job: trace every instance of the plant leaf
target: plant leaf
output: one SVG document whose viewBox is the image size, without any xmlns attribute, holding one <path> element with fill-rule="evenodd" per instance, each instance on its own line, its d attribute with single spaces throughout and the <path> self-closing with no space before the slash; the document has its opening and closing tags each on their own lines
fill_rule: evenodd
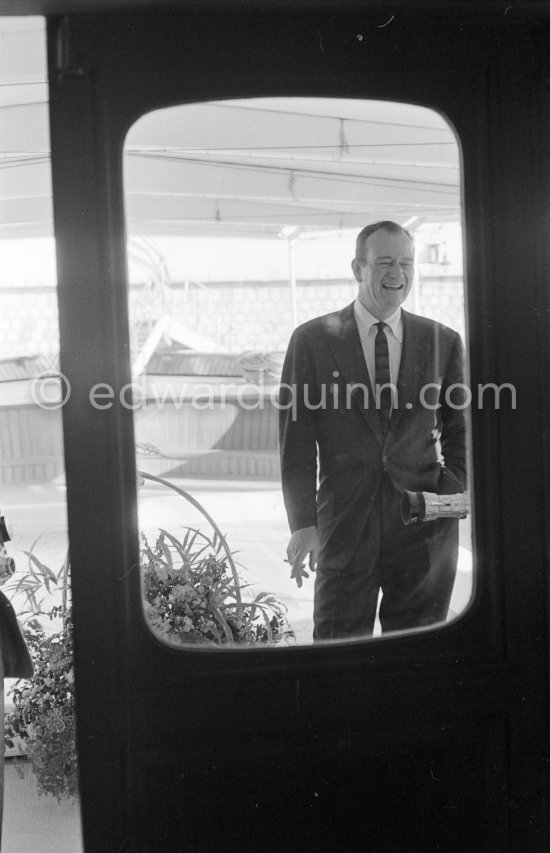
<svg viewBox="0 0 550 853">
<path fill-rule="evenodd" d="M 38 559 L 32 552 L 32 550 L 28 552 L 24 552 L 28 557 L 30 563 L 35 566 L 42 575 L 45 581 L 52 581 L 53 583 L 57 583 L 57 579 L 56 576 L 52 570 Z"/>
</svg>

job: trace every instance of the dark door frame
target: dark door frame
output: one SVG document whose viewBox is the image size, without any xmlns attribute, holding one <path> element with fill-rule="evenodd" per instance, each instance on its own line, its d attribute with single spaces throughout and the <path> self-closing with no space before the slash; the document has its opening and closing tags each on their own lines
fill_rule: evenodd
<svg viewBox="0 0 550 853">
<path fill-rule="evenodd" d="M 474 13 L 447 18 L 404 11 L 389 27 L 379 28 L 379 13 L 350 10 L 336 14 L 167 12 L 78 16 L 48 22 L 54 205 L 59 274 L 61 366 L 73 389 L 63 413 L 72 568 L 82 807 L 86 850 L 131 850 L 264 849 L 358 849 L 366 837 L 374 849 L 541 849 L 546 837 L 545 799 L 548 751 L 548 637 L 543 455 L 545 441 L 539 412 L 546 375 L 539 368 L 544 350 L 547 263 L 548 159 L 541 150 L 550 117 L 545 86 L 548 27 L 541 23 L 476 20 Z M 372 98 L 408 101 L 439 109 L 457 130 L 463 154 L 463 187 L 471 383 L 512 382 L 519 391 L 516 411 L 471 411 L 477 580 L 472 607 L 447 627 L 388 639 L 311 648 L 213 653 L 176 650 L 162 646 L 148 631 L 142 618 L 139 581 L 132 414 L 122 407 L 92 412 L 87 393 L 98 382 L 109 382 L 116 391 L 130 381 L 121 151 L 126 130 L 144 112 L 179 102 L 274 94 Z M 526 345 L 524 322 L 533 323 L 533 346 Z"/>
</svg>

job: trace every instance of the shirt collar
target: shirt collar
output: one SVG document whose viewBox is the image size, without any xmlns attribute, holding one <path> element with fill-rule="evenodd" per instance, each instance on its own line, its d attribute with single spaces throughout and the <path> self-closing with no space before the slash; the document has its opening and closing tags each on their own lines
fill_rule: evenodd
<svg viewBox="0 0 550 853">
<path fill-rule="evenodd" d="M 354 303 L 354 312 L 361 337 L 366 337 L 372 325 L 378 323 L 378 319 L 369 312 L 357 297 Z M 403 326 L 401 305 L 399 306 L 393 314 L 384 321 L 391 330 L 398 343 L 402 343 L 403 335 Z"/>
</svg>

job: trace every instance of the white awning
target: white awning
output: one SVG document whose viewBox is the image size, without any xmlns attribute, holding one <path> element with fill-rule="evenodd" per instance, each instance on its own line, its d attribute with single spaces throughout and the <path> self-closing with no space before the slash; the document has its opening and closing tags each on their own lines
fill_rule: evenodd
<svg viewBox="0 0 550 853">
<path fill-rule="evenodd" d="M 373 220 L 448 222 L 460 220 L 460 186 L 458 145 L 451 129 L 436 112 L 409 104 L 313 98 L 268 98 L 242 101 L 219 101 L 158 111 L 140 120 L 128 134 L 125 161 L 125 185 L 129 235 L 149 235 L 273 237 L 335 229 L 358 228 Z M 52 213 L 44 25 L 41 19 L 0 18 L 0 238 L 52 234 Z"/>
</svg>

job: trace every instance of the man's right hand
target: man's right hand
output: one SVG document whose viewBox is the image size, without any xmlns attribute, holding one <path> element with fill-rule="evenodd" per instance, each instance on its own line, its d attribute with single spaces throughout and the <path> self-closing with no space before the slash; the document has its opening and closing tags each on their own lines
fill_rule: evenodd
<svg viewBox="0 0 550 853">
<path fill-rule="evenodd" d="M 307 555 L 309 554 L 309 559 L 308 563 L 310 571 L 315 571 L 319 552 L 319 542 L 317 529 L 314 525 L 297 530 L 292 534 L 287 547 L 287 555 L 288 561 L 291 565 L 291 579 L 295 579 L 298 588 L 302 588 L 303 578 L 309 578 L 309 574 L 305 569 Z"/>
</svg>

